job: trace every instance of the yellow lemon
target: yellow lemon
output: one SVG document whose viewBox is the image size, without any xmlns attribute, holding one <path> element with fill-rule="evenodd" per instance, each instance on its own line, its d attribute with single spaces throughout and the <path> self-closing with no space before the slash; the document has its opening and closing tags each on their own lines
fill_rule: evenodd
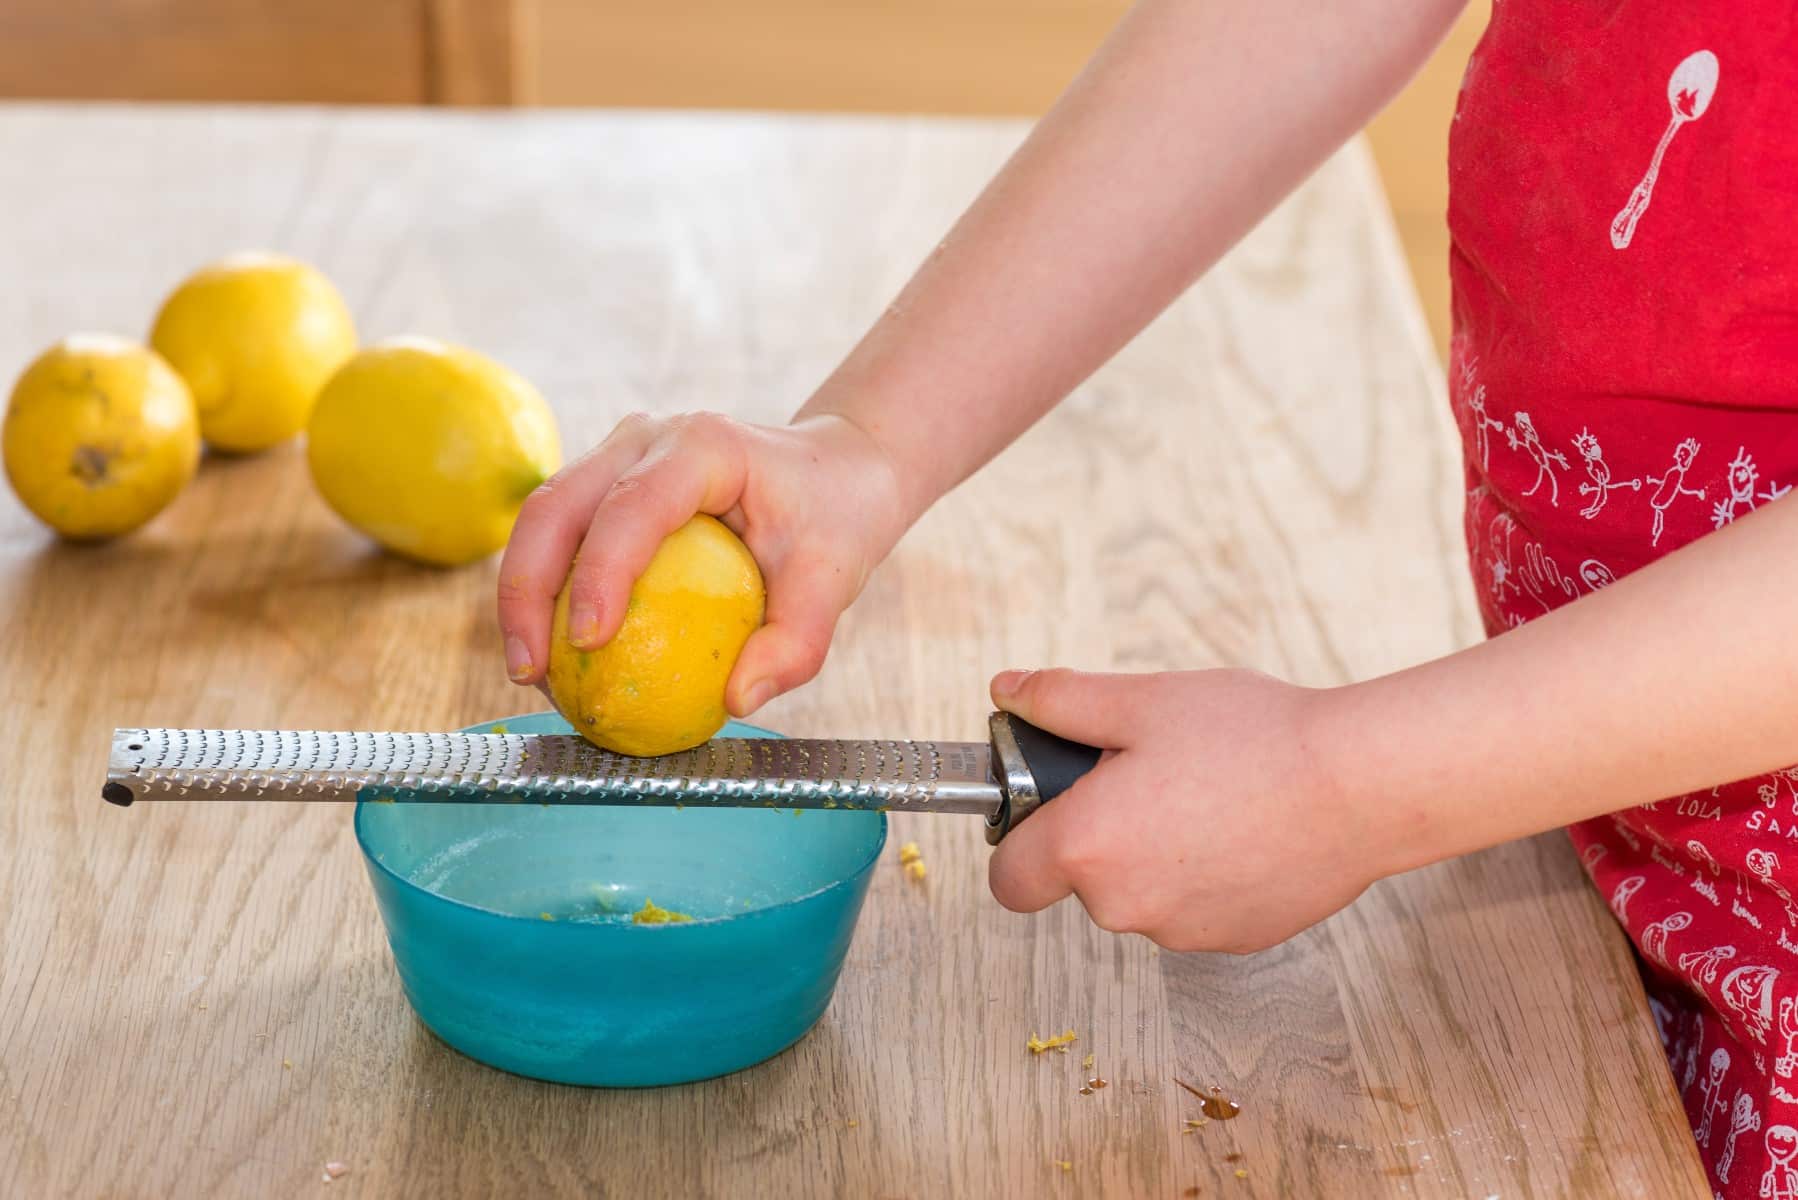
<svg viewBox="0 0 1798 1200">
<path fill-rule="evenodd" d="M 200 452 L 200 434 L 193 401 L 183 380 L 156 353 L 133 341 L 108 335 L 77 335 L 60 342 L 35 360 L 19 378 L 11 395 L 0 434 L 7 476 L 18 496 L 33 513 L 68 538 L 97 539 L 125 533 L 145 523 L 169 503 L 195 474 Z"/>
<path fill-rule="evenodd" d="M 626 617 L 617 635 L 597 651 L 581 651 L 567 641 L 568 586 L 556 598 L 547 681 L 558 709 L 577 730 L 603 748 L 629 755 L 660 755 L 701 744 L 725 724 L 724 688 L 745 642 L 763 619 L 765 592 L 758 566 L 744 544 L 717 519 L 701 514 L 665 539 L 630 593 Z"/>
<path fill-rule="evenodd" d="M 522 377 L 476 352 L 421 338 L 401 338 L 374 345 L 351 358 L 322 389 L 308 425 L 308 457 L 313 479 L 327 502 L 349 523 L 395 553 L 437 565 L 457 565 L 482 558 L 504 546 L 523 500 L 560 466 L 560 441 L 553 413 L 539 393 Z"/>
<path fill-rule="evenodd" d="M 357 348 L 352 318 L 338 292 L 324 275 L 304 263 L 270 254 L 242 254 L 206 267 L 182 283 L 166 300 L 155 321 L 150 342 L 186 380 L 194 396 L 205 441 L 225 451 L 251 453 L 286 440 L 304 428 L 319 388 Z"/>
</svg>

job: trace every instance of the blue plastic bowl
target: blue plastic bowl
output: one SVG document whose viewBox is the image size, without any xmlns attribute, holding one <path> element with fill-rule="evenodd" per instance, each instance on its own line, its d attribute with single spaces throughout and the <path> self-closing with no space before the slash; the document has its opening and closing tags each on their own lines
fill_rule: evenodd
<svg viewBox="0 0 1798 1200">
<path fill-rule="evenodd" d="M 474 1059 L 514 1073 L 556 1082 L 617 1087 L 672 1084 L 729 1073 L 771 1057 L 800 1039 L 825 1013 L 888 826 L 875 812 L 642 808 L 372 803 L 366 792 L 356 807 L 355 827 L 406 995 L 421 1020 L 445 1042 Z M 538 714 L 472 727 L 470 732 L 568 732 L 556 714 Z M 631 915 L 647 901 L 693 916 L 690 923 L 637 925 Z M 734 722 L 724 736 L 777 736 Z"/>
</svg>

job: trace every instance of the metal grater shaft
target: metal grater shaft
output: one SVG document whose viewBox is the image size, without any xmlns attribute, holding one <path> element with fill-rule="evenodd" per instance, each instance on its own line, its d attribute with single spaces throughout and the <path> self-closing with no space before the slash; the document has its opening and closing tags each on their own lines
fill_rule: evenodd
<svg viewBox="0 0 1798 1200">
<path fill-rule="evenodd" d="M 984 743 L 717 738 L 691 750 L 651 759 L 607 753 L 576 735 L 345 732 L 139 728 L 114 731 L 105 797 L 121 805 L 140 799 L 273 799 L 347 801 L 359 796 L 398 802 L 526 802 L 578 804 L 880 809 L 979 814 L 994 820 L 1004 808 L 1005 793 L 993 774 L 991 748 Z"/>
</svg>

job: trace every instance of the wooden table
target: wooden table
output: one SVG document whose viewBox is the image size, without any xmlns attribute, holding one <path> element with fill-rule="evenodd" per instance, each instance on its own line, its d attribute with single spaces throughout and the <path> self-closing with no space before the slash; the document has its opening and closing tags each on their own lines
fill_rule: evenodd
<svg viewBox="0 0 1798 1200">
<path fill-rule="evenodd" d="M 197 484 L 147 531 L 102 549 L 60 546 L 8 500 L 0 513 L 0 1192 L 9 1196 L 306 1194 L 329 1159 L 351 1165 L 330 1195 L 945 1195 L 1703 1195 L 1706 1191 L 1625 944 L 1557 836 L 1396 878 L 1288 946 L 1245 959 L 1175 955 L 1095 930 L 1073 905 L 1019 918 L 990 902 L 978 821 L 901 818 L 895 838 L 920 841 L 932 873 L 922 888 L 882 863 L 833 1008 L 812 1035 L 775 1061 L 719 1081 L 651 1092 L 591 1092 L 511 1078 L 462 1059 L 425 1033 L 403 1001 L 344 809 L 302 806 L 109 808 L 97 793 L 114 724 L 444 728 L 540 706 L 504 681 L 491 609 L 494 564 L 443 573 L 384 559 L 332 518 L 291 445 L 255 459 L 207 461 Z M 196 264 L 241 246 L 281 247 L 317 262 L 342 285 L 366 336 L 421 331 L 482 347 L 534 378 L 556 404 L 570 448 L 592 443 L 626 410 L 708 408 L 779 421 L 829 369 L 1021 135 L 1018 124 L 650 115 L 469 116 L 23 107 L 0 111 L 0 370 L 10 376 L 44 345 L 74 328 L 143 331 L 162 292 Z M 1015 449 L 925 518 L 848 615 L 822 679 L 766 713 L 790 733 L 970 737 L 981 731 L 988 674 L 1010 664 L 1149 669 L 1242 662 L 1318 685 L 1367 676 L 1448 651 L 1476 635 L 1458 535 L 1458 477 L 1438 377 L 1362 148 L 1340 154 L 1202 284 Z M 1223 1085 L 1246 1105 L 1240 1119 L 1183 1132 L 1198 1108 L 1173 1079 Z M 1033 1058 L 1024 1040 L 1071 1026 L 1079 1052 Z M 1086 1051 L 1111 1087 L 1076 1094 Z"/>
</svg>

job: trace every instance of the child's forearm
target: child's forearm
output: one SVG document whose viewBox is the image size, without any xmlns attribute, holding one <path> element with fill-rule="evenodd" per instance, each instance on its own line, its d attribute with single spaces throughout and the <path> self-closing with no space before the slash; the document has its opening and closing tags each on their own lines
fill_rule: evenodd
<svg viewBox="0 0 1798 1200">
<path fill-rule="evenodd" d="M 1261 0 L 1246 4 L 1143 0 L 859 345 L 799 416 L 836 413 L 867 431 L 895 462 L 912 519 L 1036 420 L 1129 339 L 1393 94 L 1442 35 L 1465 0 Z"/>
<path fill-rule="evenodd" d="M 1474 648 L 1395 675 L 1323 695 L 1322 744 L 1354 801 L 1388 808 L 1394 851 L 1390 869 L 1402 869 L 1612 811 L 1798 763 L 1798 623 L 1792 619 L 1792 597 L 1798 596 L 1798 503 L 1775 503 L 1586 598 Z"/>
</svg>

